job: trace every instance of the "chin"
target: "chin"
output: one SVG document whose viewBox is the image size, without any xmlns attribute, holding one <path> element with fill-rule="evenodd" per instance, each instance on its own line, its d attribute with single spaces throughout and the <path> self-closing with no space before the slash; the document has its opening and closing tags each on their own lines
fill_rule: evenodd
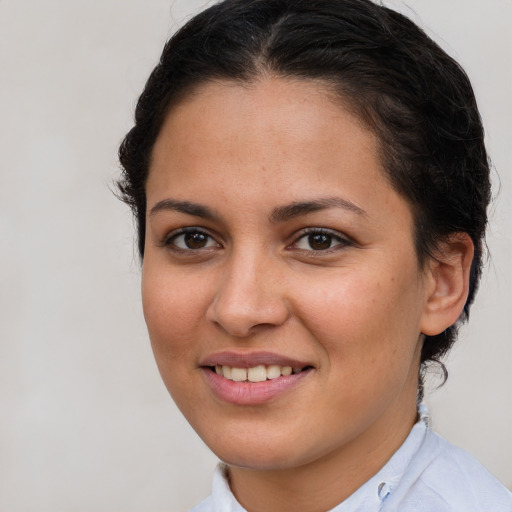
<svg viewBox="0 0 512 512">
<path fill-rule="evenodd" d="M 312 461 L 300 461 L 290 456 L 290 453 L 283 453 L 276 451 L 270 454 L 268 449 L 258 452 L 254 450 L 239 449 L 230 449 L 223 452 L 213 452 L 218 456 L 221 461 L 230 466 L 263 471 L 284 470 L 293 468 L 305 464 Z"/>
<path fill-rule="evenodd" d="M 317 445 L 322 443 L 307 445 L 304 439 L 304 435 L 300 432 L 295 435 L 291 432 L 273 431 L 267 427 L 259 432 L 252 430 L 245 430 L 243 434 L 239 431 L 238 433 L 229 432 L 224 436 L 216 436 L 209 432 L 204 437 L 199 433 L 205 443 L 220 460 L 230 466 L 263 471 L 284 470 L 295 468 L 313 462 L 323 456 L 323 447 Z"/>
</svg>

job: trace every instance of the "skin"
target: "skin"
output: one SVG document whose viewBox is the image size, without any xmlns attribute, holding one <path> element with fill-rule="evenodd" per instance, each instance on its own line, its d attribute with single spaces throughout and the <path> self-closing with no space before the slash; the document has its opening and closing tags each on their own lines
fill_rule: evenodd
<svg viewBox="0 0 512 512">
<path fill-rule="evenodd" d="M 467 289 L 465 282 L 472 246 L 463 236 L 447 246 L 446 258 L 419 268 L 413 242 L 413 218 L 408 202 L 389 185 L 381 166 L 375 137 L 316 82 L 267 77 L 246 86 L 225 82 L 207 83 L 170 111 L 155 145 L 147 185 L 147 230 L 142 285 L 144 312 L 157 364 L 168 390 L 191 425 L 217 456 L 229 465 L 231 487 L 239 502 L 249 511 L 328 510 L 345 499 L 381 468 L 404 441 L 416 419 L 416 390 L 423 333 L 440 332 L 458 317 Z M 313 368 L 295 387 L 260 405 L 237 405 L 220 400 L 212 391 L 201 365 L 206 358 L 223 350 L 245 355 L 261 350 L 306 361 Z M 294 216 L 277 215 L 285 205 L 337 197 L 342 203 L 325 202 L 315 211 L 296 211 Z M 201 247 L 189 249 L 179 229 L 194 228 L 205 234 Z M 328 229 L 327 250 L 311 246 L 308 234 Z M 175 201 L 193 203 L 201 208 L 185 212 Z M 213 215 L 205 218 L 204 208 Z"/>
</svg>

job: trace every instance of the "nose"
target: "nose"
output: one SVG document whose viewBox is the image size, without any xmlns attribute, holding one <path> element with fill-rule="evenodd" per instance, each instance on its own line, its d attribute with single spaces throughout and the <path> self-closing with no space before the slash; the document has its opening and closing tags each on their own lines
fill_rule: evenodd
<svg viewBox="0 0 512 512">
<path fill-rule="evenodd" d="M 278 269 L 279 263 L 274 261 L 269 257 L 263 257 L 258 259 L 253 255 L 233 256 L 220 275 L 216 293 L 207 311 L 207 318 L 233 337 L 247 337 L 262 329 L 280 326 L 285 323 L 289 316 L 289 308 L 284 291 L 283 279 Z"/>
</svg>

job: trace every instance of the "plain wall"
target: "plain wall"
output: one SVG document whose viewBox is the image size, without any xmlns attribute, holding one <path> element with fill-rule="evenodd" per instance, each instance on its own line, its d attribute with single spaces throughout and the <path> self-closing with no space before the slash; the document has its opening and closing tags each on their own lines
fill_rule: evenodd
<svg viewBox="0 0 512 512">
<path fill-rule="evenodd" d="M 183 512 L 209 493 L 211 475 L 216 461 L 180 415 L 160 381 L 150 350 L 140 305 L 140 273 L 133 242 L 133 225 L 129 210 L 112 195 L 112 183 L 118 173 L 117 146 L 130 126 L 134 105 L 167 37 L 205 2 L 180 0 L 0 0 L 0 512 Z M 510 329 L 512 312 L 512 240 L 511 236 L 512 154 L 509 123 L 512 118 L 512 2 L 508 0 L 479 0 L 411 0 L 407 2 L 388 2 L 428 28 L 428 32 L 465 67 L 474 84 L 487 132 L 488 147 L 501 179 L 494 175 L 496 201 L 492 210 L 488 243 L 492 255 L 468 327 L 462 328 L 459 343 L 448 359 L 450 379 L 445 387 L 428 395 L 434 425 L 446 438 L 470 451 L 507 485 L 512 486 L 512 386 Z"/>
</svg>

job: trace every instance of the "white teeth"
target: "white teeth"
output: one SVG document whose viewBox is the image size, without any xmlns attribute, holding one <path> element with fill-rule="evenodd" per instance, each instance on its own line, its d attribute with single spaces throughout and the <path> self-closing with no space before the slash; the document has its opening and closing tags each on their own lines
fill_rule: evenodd
<svg viewBox="0 0 512 512">
<path fill-rule="evenodd" d="M 298 367 L 271 365 L 267 366 L 261 365 L 249 368 L 244 368 L 215 365 L 215 371 L 216 373 L 225 377 L 226 379 L 238 382 L 243 382 L 248 380 L 250 382 L 262 382 L 268 379 L 271 380 L 283 376 L 288 376 L 292 374 L 296 374 L 301 372 L 302 368 Z"/>
<path fill-rule="evenodd" d="M 247 369 L 245 368 L 239 368 L 233 367 L 235 368 L 232 368 L 231 376 L 231 380 L 238 382 L 242 382 L 246 380 L 247 380 Z"/>
<path fill-rule="evenodd" d="M 248 380 L 251 382 L 261 382 L 266 380 L 267 378 L 267 374 L 265 366 L 261 365 L 258 366 L 249 368 L 248 371 Z"/>
<path fill-rule="evenodd" d="M 222 373 L 224 377 L 231 380 L 232 378 L 232 368 L 228 366 L 222 366 Z"/>
<path fill-rule="evenodd" d="M 286 366 L 281 368 L 281 374 L 284 376 L 288 376 L 292 374 L 292 367 L 290 366 Z"/>
<path fill-rule="evenodd" d="M 267 378 L 269 379 L 273 379 L 277 378 L 281 376 L 281 367 L 277 365 L 271 365 L 267 367 Z"/>
</svg>

